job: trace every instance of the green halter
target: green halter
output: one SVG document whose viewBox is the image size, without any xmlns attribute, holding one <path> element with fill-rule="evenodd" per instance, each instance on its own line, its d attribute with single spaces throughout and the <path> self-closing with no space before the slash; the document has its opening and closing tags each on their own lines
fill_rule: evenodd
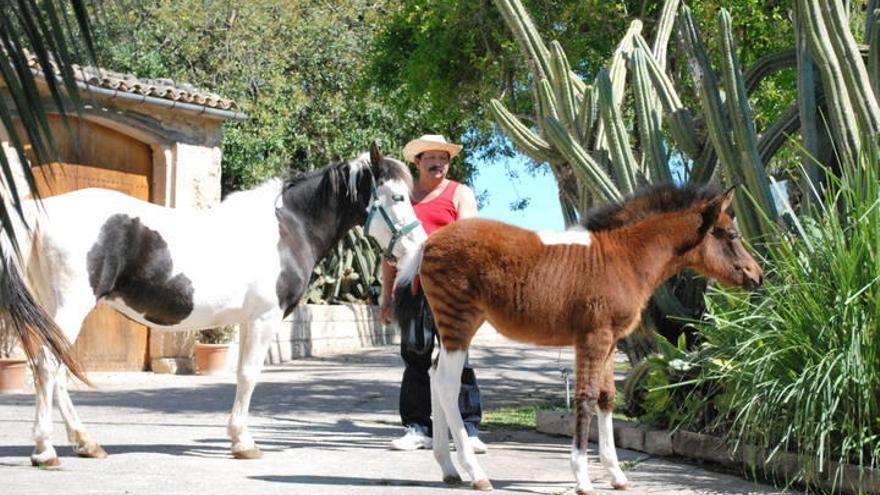
<svg viewBox="0 0 880 495">
<path fill-rule="evenodd" d="M 379 195 L 375 183 L 371 184 L 372 194 L 372 200 L 365 223 L 365 229 L 369 232 L 369 226 L 375 214 L 378 210 L 392 234 L 391 238 L 388 245 L 382 254 L 384 258 L 391 259 L 395 258 L 392 252 L 395 245 L 402 237 L 421 225 L 420 221 L 416 220 L 400 228 L 398 228 L 390 217 L 384 206 L 379 202 Z M 398 202 L 407 201 L 403 196 L 395 195 L 392 199 Z"/>
</svg>

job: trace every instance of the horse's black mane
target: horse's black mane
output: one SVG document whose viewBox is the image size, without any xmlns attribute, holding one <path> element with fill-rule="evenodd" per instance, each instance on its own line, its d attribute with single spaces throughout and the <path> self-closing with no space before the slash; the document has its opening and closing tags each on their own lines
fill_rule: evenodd
<svg viewBox="0 0 880 495">
<path fill-rule="evenodd" d="M 345 165 L 358 163 L 357 162 L 362 160 L 365 171 L 370 172 L 369 163 L 369 158 L 366 153 L 353 160 L 333 162 L 326 167 L 303 172 L 294 168 L 292 164 L 288 165 L 288 171 L 284 181 L 285 188 L 290 187 L 314 177 L 324 175 L 335 176 L 336 180 L 342 180 L 347 181 L 347 177 L 348 169 Z M 391 157 L 385 156 L 379 167 L 379 177 L 376 178 L 381 181 L 390 180 L 402 180 L 411 186 L 412 184 L 412 176 L 407 166 L 398 160 Z"/>
<path fill-rule="evenodd" d="M 315 192 L 311 197 L 310 206 L 317 208 L 322 208 L 330 197 L 346 198 L 352 203 L 357 203 L 364 207 L 369 200 L 369 188 L 363 183 L 363 179 L 373 175 L 373 170 L 370 165 L 369 154 L 365 153 L 352 160 L 335 162 L 323 168 L 302 172 L 289 167 L 287 175 L 283 182 L 282 192 L 291 188 L 301 186 L 314 181 L 318 181 Z M 402 180 L 412 189 L 412 177 L 406 165 L 392 157 L 383 157 L 378 168 L 379 177 L 376 177 L 377 183 L 389 180 Z M 359 171 L 354 178 L 356 184 L 350 184 L 352 167 L 359 167 Z"/>
<path fill-rule="evenodd" d="M 593 232 L 612 230 L 641 221 L 650 216 L 662 213 L 667 213 L 684 210 L 699 201 L 704 201 L 718 196 L 722 192 L 717 186 L 709 184 L 698 185 L 690 184 L 679 186 L 669 183 L 661 183 L 644 187 L 623 200 L 623 203 L 613 203 L 593 208 L 587 212 L 581 222 L 582 226 Z"/>
<path fill-rule="evenodd" d="M 322 168 L 305 171 L 297 170 L 293 164 L 288 164 L 286 174 L 283 180 L 283 189 L 287 189 L 312 179 L 325 176 L 334 176 L 338 181 L 341 168 L 349 162 L 344 161 L 336 161 Z"/>
</svg>

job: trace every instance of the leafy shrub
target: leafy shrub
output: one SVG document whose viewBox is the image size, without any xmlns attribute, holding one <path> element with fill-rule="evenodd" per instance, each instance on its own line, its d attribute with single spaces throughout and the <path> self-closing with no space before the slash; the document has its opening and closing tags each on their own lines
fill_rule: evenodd
<svg viewBox="0 0 880 495">
<path fill-rule="evenodd" d="M 198 337 L 198 342 L 205 344 L 225 344 L 230 342 L 233 340 L 237 327 L 233 325 L 227 325 L 225 326 L 217 327 L 200 330 Z"/>
</svg>

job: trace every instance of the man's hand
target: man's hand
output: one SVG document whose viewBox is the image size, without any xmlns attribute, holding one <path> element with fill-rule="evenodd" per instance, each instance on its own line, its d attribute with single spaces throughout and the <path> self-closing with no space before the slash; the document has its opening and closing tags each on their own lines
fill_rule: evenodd
<svg viewBox="0 0 880 495">
<path fill-rule="evenodd" d="M 380 304 L 379 311 L 379 316 L 380 320 L 383 325 L 390 325 L 392 320 L 391 319 L 391 301 L 387 301 L 387 302 L 383 300 Z"/>
</svg>

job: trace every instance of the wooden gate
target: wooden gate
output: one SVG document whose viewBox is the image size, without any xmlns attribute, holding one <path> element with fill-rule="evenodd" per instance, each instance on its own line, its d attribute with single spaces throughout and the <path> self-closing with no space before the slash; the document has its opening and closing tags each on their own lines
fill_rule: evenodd
<svg viewBox="0 0 880 495">
<path fill-rule="evenodd" d="M 44 197 L 89 187 L 99 187 L 119 191 L 146 201 L 150 200 L 152 169 L 152 153 L 149 146 L 121 133 L 97 124 L 69 117 L 67 121 L 69 133 L 59 117 L 50 116 L 50 124 L 59 147 L 61 162 L 42 165 L 33 168 L 38 192 Z M 134 322 L 108 307 L 98 307 L 88 315 L 74 347 L 77 357 L 88 370 L 138 371 L 147 369 L 149 361 L 149 328 Z"/>
</svg>

